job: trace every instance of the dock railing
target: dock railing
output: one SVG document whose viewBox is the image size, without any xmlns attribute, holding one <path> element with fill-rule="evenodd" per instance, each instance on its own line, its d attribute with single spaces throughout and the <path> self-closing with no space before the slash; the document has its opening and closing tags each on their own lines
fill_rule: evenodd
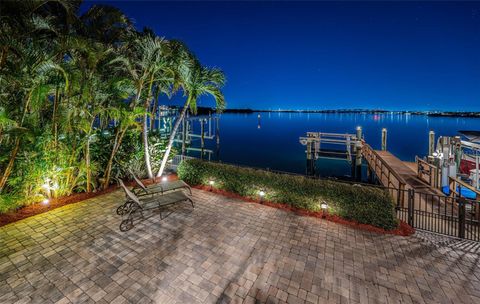
<svg viewBox="0 0 480 304">
<path fill-rule="evenodd" d="M 364 142 L 363 141 L 362 148 L 362 152 L 363 156 L 372 170 L 375 174 L 382 185 L 389 190 L 390 194 L 394 200 L 397 206 L 405 207 L 404 204 L 408 198 L 408 194 L 405 190 L 407 184 L 405 180 L 391 168 L 391 167 L 371 146 Z"/>
<path fill-rule="evenodd" d="M 476 194 L 476 199 L 480 201 L 480 191 L 476 189 L 471 185 L 457 178 L 449 176 L 448 179 L 449 183 L 449 187 L 451 195 L 455 197 L 461 197 L 461 191 L 458 189 L 465 188 L 471 191 Z"/>
<path fill-rule="evenodd" d="M 439 175 L 439 171 L 437 167 L 420 158 L 416 155 L 417 173 L 417 177 L 421 180 L 429 185 L 430 187 L 435 188 L 439 188 L 439 182 L 440 178 Z"/>
</svg>

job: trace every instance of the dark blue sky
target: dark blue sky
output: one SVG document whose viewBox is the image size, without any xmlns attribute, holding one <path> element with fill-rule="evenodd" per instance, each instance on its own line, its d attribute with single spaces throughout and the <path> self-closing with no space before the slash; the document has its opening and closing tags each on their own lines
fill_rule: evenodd
<svg viewBox="0 0 480 304">
<path fill-rule="evenodd" d="M 84 8 L 94 3 L 106 3 L 118 7 L 135 20 L 137 28 L 150 27 L 159 35 L 184 41 L 205 65 L 221 67 L 226 74 L 228 82 L 224 90 L 229 108 L 276 109 L 280 108 L 307 109 L 369 108 L 427 110 L 480 110 L 480 2 L 422 2 L 173 2 L 135 1 L 85 2 Z M 213 103 L 205 98 L 200 105 L 208 106 Z"/>
</svg>

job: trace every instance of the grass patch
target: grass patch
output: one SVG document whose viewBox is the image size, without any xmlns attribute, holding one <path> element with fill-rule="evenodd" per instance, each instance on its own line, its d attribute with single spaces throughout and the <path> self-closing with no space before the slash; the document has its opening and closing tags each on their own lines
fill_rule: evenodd
<svg viewBox="0 0 480 304">
<path fill-rule="evenodd" d="M 260 191 L 265 193 L 264 199 L 268 201 L 287 204 L 299 208 L 315 211 L 319 211 L 321 202 L 325 201 L 328 205 L 328 213 L 364 224 L 368 224 L 388 230 L 395 229 L 398 225 L 395 213 L 394 204 L 388 192 L 380 188 L 356 185 L 334 181 L 310 179 L 302 176 L 296 176 L 285 174 L 281 174 L 260 170 L 204 161 L 196 159 L 182 161 L 178 169 L 178 176 L 189 184 L 196 185 L 209 185 L 209 181 L 214 180 L 214 187 L 258 200 Z"/>
</svg>

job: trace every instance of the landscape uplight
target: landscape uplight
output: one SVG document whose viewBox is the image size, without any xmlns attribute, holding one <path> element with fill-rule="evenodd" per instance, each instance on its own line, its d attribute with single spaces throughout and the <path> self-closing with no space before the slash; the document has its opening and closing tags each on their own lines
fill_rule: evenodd
<svg viewBox="0 0 480 304">
<path fill-rule="evenodd" d="M 48 205 L 49 203 L 49 199 L 45 198 L 42 202 L 43 205 Z"/>
<path fill-rule="evenodd" d="M 210 186 L 210 191 L 212 191 L 213 187 L 213 186 L 215 182 L 213 179 L 210 179 L 208 182 L 208 183 Z"/>
<path fill-rule="evenodd" d="M 167 182 L 168 180 L 167 176 L 163 176 L 161 180 L 163 182 Z"/>
</svg>

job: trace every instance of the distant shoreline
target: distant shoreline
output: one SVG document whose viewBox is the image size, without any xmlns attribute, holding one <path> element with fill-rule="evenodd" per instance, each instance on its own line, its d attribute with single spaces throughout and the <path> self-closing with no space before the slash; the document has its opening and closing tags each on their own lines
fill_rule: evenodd
<svg viewBox="0 0 480 304">
<path fill-rule="evenodd" d="M 460 111 L 456 112 L 448 111 L 392 111 L 377 109 L 348 109 L 326 110 L 291 110 L 287 109 L 283 110 L 266 110 L 243 108 L 245 109 L 225 109 L 222 113 L 238 113 L 242 114 L 261 113 L 291 113 L 336 114 L 392 114 L 415 115 L 420 115 L 434 117 L 452 117 L 475 118 L 480 118 L 480 112 L 472 112 Z M 207 114 L 215 112 L 215 108 L 203 107 L 198 107 L 198 114 Z"/>
</svg>

